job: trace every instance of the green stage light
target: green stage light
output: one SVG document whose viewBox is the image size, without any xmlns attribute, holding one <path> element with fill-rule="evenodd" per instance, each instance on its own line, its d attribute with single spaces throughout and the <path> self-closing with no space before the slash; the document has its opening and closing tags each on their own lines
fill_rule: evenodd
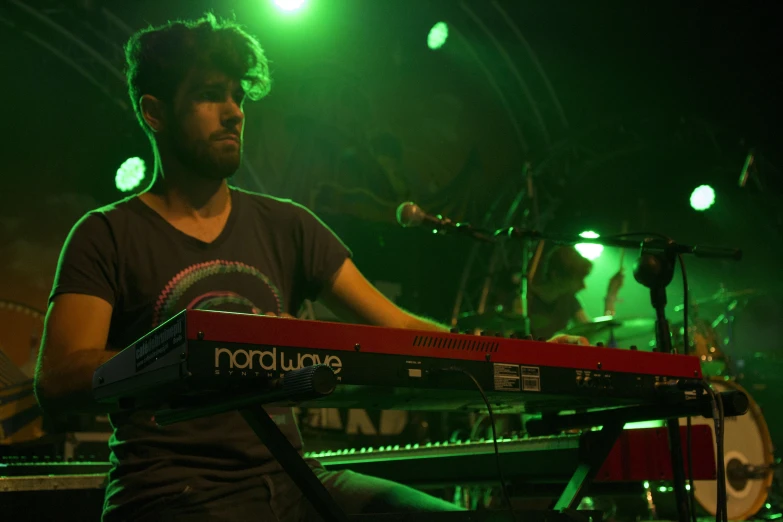
<svg viewBox="0 0 783 522">
<path fill-rule="evenodd" d="M 706 210 L 714 204 L 715 200 L 715 192 L 713 188 L 708 185 L 702 185 L 693 190 L 690 199 L 690 203 L 693 209 L 700 211 Z"/>
<path fill-rule="evenodd" d="M 440 49 L 445 43 L 448 37 L 448 25 L 444 22 L 438 22 L 430 29 L 427 40 L 428 47 L 432 50 Z"/>
<path fill-rule="evenodd" d="M 125 161 L 118 169 L 115 178 L 115 182 L 116 188 L 122 192 L 128 192 L 138 187 L 145 176 L 145 161 L 138 157 L 133 157 Z"/>
<path fill-rule="evenodd" d="M 602 245 L 591 243 L 580 243 L 575 245 L 575 248 L 582 256 L 591 261 L 597 259 L 602 253 L 604 248 Z M 580 237 L 588 239 L 594 239 L 599 237 L 599 234 L 593 231 L 586 231 L 579 234 Z"/>
<path fill-rule="evenodd" d="M 274 0 L 275 5 L 282 10 L 288 12 L 292 12 L 297 10 L 303 7 L 305 3 L 305 0 Z"/>
</svg>

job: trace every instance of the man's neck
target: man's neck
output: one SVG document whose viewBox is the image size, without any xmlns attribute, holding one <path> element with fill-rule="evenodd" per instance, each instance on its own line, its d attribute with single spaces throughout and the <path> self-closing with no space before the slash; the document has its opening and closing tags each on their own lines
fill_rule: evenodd
<svg viewBox="0 0 783 522">
<path fill-rule="evenodd" d="M 151 186 L 139 196 L 144 202 L 159 212 L 174 218 L 183 218 L 206 219 L 222 215 L 230 210 L 231 201 L 229 188 L 226 180 L 204 178 L 186 170 L 184 166 L 174 161 L 161 162 L 160 155 L 156 153 L 156 162 L 154 180 Z"/>
<path fill-rule="evenodd" d="M 170 180 L 158 177 L 150 188 L 139 196 L 144 202 L 160 211 L 164 211 L 167 215 L 182 218 L 192 217 L 198 219 L 206 219 L 218 216 L 226 212 L 231 203 L 229 188 L 225 180 L 195 180 L 184 183 L 171 183 Z"/>
</svg>

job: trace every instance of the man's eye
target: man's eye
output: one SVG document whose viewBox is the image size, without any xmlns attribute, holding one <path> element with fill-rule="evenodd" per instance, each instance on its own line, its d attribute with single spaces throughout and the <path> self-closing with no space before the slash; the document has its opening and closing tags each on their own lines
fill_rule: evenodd
<svg viewBox="0 0 783 522">
<path fill-rule="evenodd" d="M 219 101 L 220 97 L 220 95 L 214 91 L 205 91 L 200 94 L 200 99 L 210 101 Z"/>
</svg>

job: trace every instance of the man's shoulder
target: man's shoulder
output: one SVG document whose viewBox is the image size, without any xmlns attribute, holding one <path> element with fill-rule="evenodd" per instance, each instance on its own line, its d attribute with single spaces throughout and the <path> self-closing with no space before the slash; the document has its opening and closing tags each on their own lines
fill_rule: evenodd
<svg viewBox="0 0 783 522">
<path fill-rule="evenodd" d="M 137 196 L 133 195 L 91 210 L 87 212 L 86 216 L 95 215 L 112 216 L 125 214 L 130 212 L 134 212 L 136 204 L 140 203 Z"/>
<path fill-rule="evenodd" d="M 99 230 L 110 230 L 118 228 L 128 228 L 140 214 L 139 204 L 144 205 L 138 200 L 138 196 L 133 195 L 94 209 L 87 211 L 73 227 L 73 232 L 79 230 L 95 232 Z"/>
<path fill-rule="evenodd" d="M 301 214 L 309 212 L 306 207 L 290 199 L 282 198 L 238 188 L 236 187 L 231 187 L 234 194 L 245 202 L 253 210 L 260 213 L 266 217 L 280 219 L 290 218 Z"/>
</svg>

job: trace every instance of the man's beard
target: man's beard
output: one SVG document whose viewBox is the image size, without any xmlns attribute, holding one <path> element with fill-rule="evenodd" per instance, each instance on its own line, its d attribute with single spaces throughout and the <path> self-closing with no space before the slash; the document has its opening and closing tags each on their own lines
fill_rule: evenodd
<svg viewBox="0 0 783 522">
<path fill-rule="evenodd" d="M 181 163 L 190 170 L 199 176 L 207 179 L 218 180 L 226 179 L 236 173 L 241 162 L 242 150 L 241 144 L 237 149 L 221 150 L 222 144 L 209 140 L 188 140 L 184 132 L 180 132 L 172 139 L 174 152 Z"/>
</svg>

